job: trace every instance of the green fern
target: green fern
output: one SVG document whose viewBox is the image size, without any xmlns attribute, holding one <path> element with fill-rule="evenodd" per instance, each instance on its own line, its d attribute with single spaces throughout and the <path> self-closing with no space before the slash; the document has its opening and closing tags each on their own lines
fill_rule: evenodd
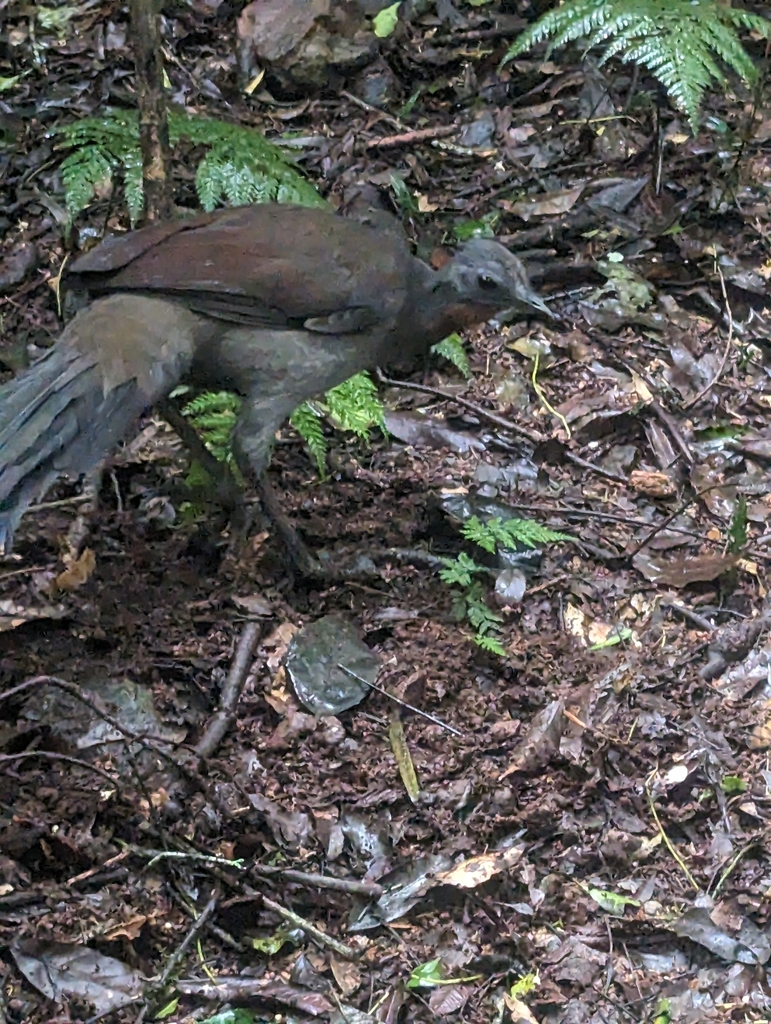
<svg viewBox="0 0 771 1024">
<path fill-rule="evenodd" d="M 464 348 L 462 339 L 459 334 L 454 333 L 432 346 L 431 352 L 436 354 L 446 359 L 453 364 L 466 379 L 471 378 L 471 372 L 467 356 Z"/>
<path fill-rule="evenodd" d="M 459 588 L 455 595 L 455 611 L 459 618 L 466 618 L 475 630 L 474 642 L 484 650 L 502 656 L 506 654 L 500 635 L 503 618 L 489 607 L 485 599 L 481 582 L 474 577 L 489 571 L 462 551 L 455 559 L 441 558 L 442 567 L 439 571 L 440 578 L 449 585 Z M 540 544 L 546 544 L 572 539 L 567 535 L 554 531 L 531 520 L 511 519 L 504 522 L 499 516 L 482 523 L 477 516 L 473 516 L 462 527 L 461 533 L 484 550 L 494 554 L 498 546 L 508 549 L 515 549 L 521 545 L 532 548 Z"/>
<path fill-rule="evenodd" d="M 313 404 L 309 402 L 305 402 L 291 415 L 290 422 L 294 429 L 301 435 L 317 465 L 319 475 L 323 477 L 326 471 L 326 460 L 327 446 L 321 423 L 321 413 L 317 411 Z"/>
<path fill-rule="evenodd" d="M 512 519 L 504 521 L 497 517 L 483 523 L 474 515 L 463 526 L 461 531 L 465 537 L 489 552 L 494 553 L 498 545 L 510 549 L 516 549 L 518 545 L 529 548 L 572 539 L 569 535 L 554 531 L 532 520 Z"/>
<path fill-rule="evenodd" d="M 385 433 L 384 410 L 377 394 L 377 387 L 367 373 L 360 372 L 329 391 L 326 396 L 326 404 L 329 416 L 337 426 L 344 430 L 352 432 L 359 437 L 366 437 L 373 426 L 378 427 Z"/>
<path fill-rule="evenodd" d="M 439 572 L 440 579 L 451 585 L 456 585 L 466 588 L 472 586 L 473 574 L 484 572 L 484 567 L 479 565 L 462 551 L 455 559 L 442 557 L 441 561 L 444 567 Z"/>
<path fill-rule="evenodd" d="M 327 445 L 321 426 L 321 417 L 326 413 L 338 429 L 351 432 L 360 437 L 366 437 L 373 426 L 385 431 L 384 412 L 382 404 L 377 396 L 377 388 L 367 373 L 361 372 L 327 392 L 324 403 L 305 403 L 289 417 L 291 424 L 304 439 L 317 465 L 320 475 L 325 474 Z"/>
<path fill-rule="evenodd" d="M 142 165 L 136 113 L 128 112 L 114 112 L 101 117 L 85 118 L 58 129 L 72 151 L 62 161 L 61 170 L 68 213 L 73 217 L 86 208 L 100 189 L 112 181 L 116 171 L 120 169 L 123 175 L 126 200 L 132 225 L 136 222 L 143 209 Z"/>
<path fill-rule="evenodd" d="M 221 121 L 177 112 L 169 112 L 170 139 L 173 144 L 185 140 L 208 149 L 196 171 L 196 188 L 202 207 L 209 212 L 221 201 L 234 205 L 272 201 L 297 203 L 304 205 L 326 205 L 324 200 L 279 147 L 265 138 L 260 132 Z M 138 120 L 135 112 L 120 111 L 83 119 L 58 129 L 71 151 L 62 161 L 61 169 L 68 212 L 72 218 L 87 207 L 99 190 L 121 171 L 131 224 L 135 224 L 143 209 L 143 185 Z"/>
<path fill-rule="evenodd" d="M 172 145 L 182 138 L 209 148 L 197 171 L 196 188 L 203 208 L 210 212 L 222 199 L 232 206 L 271 201 L 312 206 L 327 205 L 319 193 L 298 171 L 295 164 L 279 146 L 269 141 L 258 131 L 218 120 L 174 112 L 169 114 L 169 131 Z"/>
<path fill-rule="evenodd" d="M 221 391 L 219 392 L 204 392 L 192 398 L 182 409 L 183 414 L 189 418 L 192 424 L 201 434 L 204 442 L 218 460 L 229 463 L 234 469 L 232 451 L 232 433 L 241 404 L 241 400 L 231 392 Z"/>
<path fill-rule="evenodd" d="M 647 68 L 664 85 L 675 105 L 686 113 L 695 133 L 698 127 L 700 109 L 707 89 L 725 84 L 726 79 L 718 60 L 732 70 L 746 83 L 752 84 L 758 79 L 758 71 L 739 39 L 739 30 L 754 31 L 764 38 L 771 37 L 771 23 L 768 18 L 731 6 L 723 0 L 567 0 L 548 12 L 517 38 L 504 59 L 504 64 L 542 40 L 549 40 L 549 50 L 582 38 L 587 39 L 587 48 L 605 46 L 602 63 L 614 56 Z"/>
</svg>

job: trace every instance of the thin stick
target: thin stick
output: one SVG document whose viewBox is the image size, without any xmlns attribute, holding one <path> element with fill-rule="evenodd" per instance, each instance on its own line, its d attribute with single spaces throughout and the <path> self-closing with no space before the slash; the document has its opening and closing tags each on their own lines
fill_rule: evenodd
<svg viewBox="0 0 771 1024">
<path fill-rule="evenodd" d="M 159 987 L 165 986 L 169 978 L 182 959 L 187 950 L 206 923 L 213 914 L 218 904 L 219 897 L 217 893 L 210 899 L 204 908 L 194 921 L 193 925 L 178 948 L 169 960 L 158 982 Z"/>
<path fill-rule="evenodd" d="M 734 323 L 731 306 L 728 297 L 723 272 L 718 264 L 716 268 L 719 276 L 729 329 L 725 347 L 719 367 L 714 377 L 693 399 L 683 403 L 683 409 L 687 409 L 693 406 L 705 396 L 719 380 L 723 373 L 732 345 L 734 330 Z"/>
<path fill-rule="evenodd" d="M 338 663 L 338 668 L 361 683 L 370 687 L 396 703 L 425 718 L 444 729 L 459 737 L 463 737 L 463 733 L 455 728 L 444 722 L 435 716 L 412 705 L 390 693 L 376 684 L 365 679 L 340 663 Z"/>
<path fill-rule="evenodd" d="M 263 895 L 262 899 L 265 906 L 278 914 L 283 918 L 301 929 L 310 937 L 320 945 L 331 949 L 344 958 L 350 960 L 358 960 L 361 954 L 356 950 L 340 942 L 314 926 L 305 919 L 274 901 Z"/>
<path fill-rule="evenodd" d="M 535 444 L 544 442 L 547 438 L 538 432 L 527 429 L 462 397 L 446 393 L 440 389 L 405 381 L 397 380 L 386 377 L 379 369 L 376 375 L 379 382 L 388 386 L 412 390 L 426 394 L 430 394 L 463 407 L 501 428 L 523 436 Z"/>
<path fill-rule="evenodd" d="M 248 621 L 245 626 L 238 643 L 231 668 L 222 690 L 218 709 L 195 748 L 195 752 L 199 758 L 209 757 L 218 747 L 228 730 L 235 716 L 235 709 L 244 687 L 254 652 L 262 630 L 261 624 L 256 621 Z"/>
</svg>

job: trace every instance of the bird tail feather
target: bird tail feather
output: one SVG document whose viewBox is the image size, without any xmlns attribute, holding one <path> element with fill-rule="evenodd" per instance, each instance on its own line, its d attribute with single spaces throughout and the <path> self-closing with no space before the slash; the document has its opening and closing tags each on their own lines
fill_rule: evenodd
<svg viewBox="0 0 771 1024">
<path fill-rule="evenodd" d="M 0 387 L 0 551 L 10 551 L 16 526 L 29 505 L 41 496 L 59 476 L 75 478 L 94 469 L 143 411 L 147 402 L 134 381 L 128 381 L 105 395 L 101 370 L 92 356 L 56 347 L 19 378 Z"/>
<path fill-rule="evenodd" d="M 114 296 L 97 302 L 74 318 L 54 347 L 20 376 L 0 387 L 0 553 L 11 551 L 14 531 L 27 508 L 61 476 L 75 479 L 96 469 L 113 448 L 128 436 L 141 414 L 180 380 L 192 357 L 193 339 L 189 313 L 161 300 L 130 296 Z"/>
</svg>

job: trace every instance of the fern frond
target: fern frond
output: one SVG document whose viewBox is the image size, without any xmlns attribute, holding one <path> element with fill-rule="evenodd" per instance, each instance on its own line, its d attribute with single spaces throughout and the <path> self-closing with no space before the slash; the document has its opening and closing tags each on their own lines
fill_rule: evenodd
<svg viewBox="0 0 771 1024">
<path fill-rule="evenodd" d="M 315 459 L 320 477 L 325 475 L 326 461 L 327 446 L 319 416 L 310 403 L 305 402 L 290 416 L 290 423 L 303 438 L 313 458 Z"/>
<path fill-rule="evenodd" d="M 573 539 L 568 535 L 557 532 L 534 521 L 514 518 L 504 521 L 499 517 L 492 518 L 483 523 L 477 516 L 472 516 L 463 526 L 461 531 L 464 536 L 490 553 L 494 553 L 498 545 L 510 549 L 515 549 L 520 545 L 530 548 Z"/>
<path fill-rule="evenodd" d="M 561 5 L 545 14 L 516 39 L 504 59 L 505 63 L 540 42 L 549 40 L 549 51 L 579 39 L 586 39 L 587 49 L 603 46 L 602 63 L 614 56 L 647 68 L 663 84 L 675 105 L 686 113 L 695 132 L 705 93 L 726 81 L 720 62 L 748 85 L 757 81 L 758 70 L 739 40 L 738 31 L 753 31 L 764 38 L 771 38 L 771 21 L 766 17 L 732 7 L 723 0 L 566 0 Z"/>
<path fill-rule="evenodd" d="M 241 402 L 239 398 L 230 392 L 204 392 L 193 397 L 182 409 L 183 414 L 189 418 L 192 424 L 201 434 L 205 444 L 219 461 L 232 463 L 232 452 L 231 439 Z"/>
<path fill-rule="evenodd" d="M 183 138 L 208 150 L 197 168 L 196 187 L 202 207 L 210 212 L 222 200 L 232 205 L 273 201 L 298 203 L 304 205 L 323 205 L 324 201 L 313 186 L 303 177 L 290 157 L 276 144 L 269 141 L 258 131 L 218 120 L 170 111 L 169 118 L 170 139 L 174 144 Z M 70 151 L 61 164 L 68 213 L 73 217 L 89 204 L 100 187 L 122 173 L 131 222 L 135 224 L 143 209 L 143 185 L 138 120 L 135 112 L 121 111 L 84 119 L 58 129 Z"/>
<path fill-rule="evenodd" d="M 489 653 L 493 653 L 501 657 L 506 657 L 506 651 L 501 642 L 497 637 L 489 635 L 478 634 L 474 638 L 475 643 L 483 650 Z"/>
<path fill-rule="evenodd" d="M 459 334 L 453 333 L 432 347 L 430 351 L 446 359 L 453 364 L 466 379 L 471 378 L 471 372 L 467 356 L 464 348 L 462 339 Z"/>
<path fill-rule="evenodd" d="M 377 394 L 377 387 L 367 373 L 361 372 L 329 391 L 324 399 L 330 417 L 341 429 L 350 431 L 359 437 L 366 437 L 374 425 L 385 431 L 384 410 Z"/>
</svg>

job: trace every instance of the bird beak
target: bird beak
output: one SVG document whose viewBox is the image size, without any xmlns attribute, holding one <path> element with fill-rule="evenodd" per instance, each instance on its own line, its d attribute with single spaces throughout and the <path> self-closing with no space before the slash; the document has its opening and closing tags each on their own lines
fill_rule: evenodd
<svg viewBox="0 0 771 1024">
<path fill-rule="evenodd" d="M 522 303 L 544 314 L 550 319 L 556 319 L 555 315 L 542 298 L 536 292 L 529 288 L 521 290 L 518 297 Z"/>
</svg>

